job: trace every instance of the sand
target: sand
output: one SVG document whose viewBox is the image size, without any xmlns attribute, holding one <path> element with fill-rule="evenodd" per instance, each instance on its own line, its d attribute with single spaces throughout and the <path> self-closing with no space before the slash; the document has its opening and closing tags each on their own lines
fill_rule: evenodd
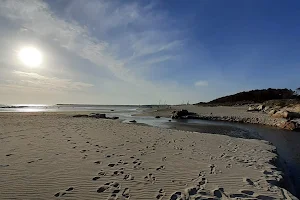
<svg viewBox="0 0 300 200">
<path fill-rule="evenodd" d="M 118 121 L 103 119 L 75 118 L 62 114 L 0 114 L 0 199 L 48 199 L 70 199 L 74 200 L 103 199 L 184 199 L 290 199 L 294 198 L 286 190 L 276 186 L 282 179 L 282 174 L 273 164 L 277 157 L 274 147 L 263 141 L 251 139 L 243 139 L 221 135 L 180 131 L 122 123 Z"/>
</svg>

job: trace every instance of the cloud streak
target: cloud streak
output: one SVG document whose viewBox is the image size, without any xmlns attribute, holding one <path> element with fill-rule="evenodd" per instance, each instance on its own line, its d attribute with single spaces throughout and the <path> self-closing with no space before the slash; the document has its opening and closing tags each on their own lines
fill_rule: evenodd
<svg viewBox="0 0 300 200">
<path fill-rule="evenodd" d="M 155 103 L 162 99 L 170 103 L 181 103 L 188 95 L 191 101 L 197 101 L 198 96 L 194 94 L 193 90 L 172 80 L 156 81 L 151 81 L 151 71 L 160 72 L 158 66 L 175 60 L 185 46 L 185 40 L 181 35 L 180 30 L 168 25 L 169 16 L 165 13 L 153 10 L 155 4 L 144 5 L 136 3 L 129 3 L 123 4 L 119 2 L 89 0 L 91 1 L 70 1 L 58 12 L 54 6 L 38 0 L 14 1 L 7 0 L 0 3 L 0 16 L 19 29 L 20 34 L 26 32 L 41 39 L 42 41 L 56 45 L 77 58 L 81 58 L 84 63 L 81 67 L 83 75 L 75 78 L 80 79 L 84 74 L 89 82 L 85 81 L 46 76 L 31 72 L 23 72 L 17 69 L 13 72 L 14 76 L 6 80 L 6 86 L 10 84 L 16 87 L 20 87 L 24 84 L 36 89 L 49 88 L 53 90 L 78 91 L 90 88 L 95 92 L 101 91 L 101 95 L 108 95 L 115 100 L 121 92 L 127 91 L 130 95 L 123 103 L 129 103 L 130 99 L 138 99 L 138 103 Z M 108 70 L 112 76 L 111 80 L 102 77 L 100 81 L 89 70 L 97 68 L 99 74 L 104 70 Z M 71 66 L 69 66 L 70 74 L 74 73 Z"/>
<path fill-rule="evenodd" d="M 198 80 L 200 81 L 196 81 L 194 85 L 200 87 L 204 86 L 208 86 L 208 82 L 203 80 Z"/>
<path fill-rule="evenodd" d="M 23 86 L 28 87 L 32 89 L 41 90 L 63 91 L 79 91 L 84 90 L 84 89 L 89 87 L 93 87 L 93 85 L 88 83 L 80 82 L 73 81 L 68 79 L 60 79 L 56 77 L 49 77 L 40 75 L 36 73 L 31 73 L 19 71 L 13 71 L 13 74 L 17 76 L 14 80 L 7 80 L 6 83 L 7 81 L 6 88 L 9 83 L 10 83 L 16 87 L 16 88 L 25 87 Z"/>
</svg>

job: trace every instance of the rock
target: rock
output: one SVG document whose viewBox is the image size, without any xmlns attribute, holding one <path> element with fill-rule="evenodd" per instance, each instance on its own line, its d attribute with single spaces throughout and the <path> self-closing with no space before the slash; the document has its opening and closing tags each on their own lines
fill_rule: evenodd
<svg viewBox="0 0 300 200">
<path fill-rule="evenodd" d="M 88 117 L 88 115 L 80 114 L 76 114 L 78 115 L 74 115 L 73 117 Z"/>
<path fill-rule="evenodd" d="M 278 111 L 275 110 L 273 109 L 269 111 L 268 114 L 272 116 L 274 114 Z"/>
<path fill-rule="evenodd" d="M 251 106 L 249 106 L 247 111 L 249 112 L 256 111 L 260 111 L 258 109 Z"/>
<path fill-rule="evenodd" d="M 115 110 L 111 110 L 109 111 L 113 111 Z"/>
<path fill-rule="evenodd" d="M 282 118 L 291 119 L 300 118 L 300 113 L 292 112 L 290 112 L 285 110 L 283 111 L 279 111 L 272 115 L 272 117 L 277 118 Z"/>
<path fill-rule="evenodd" d="M 261 111 L 266 107 L 264 105 L 259 105 L 259 107 L 258 105 L 256 109 L 259 111 Z"/>
<path fill-rule="evenodd" d="M 281 124 L 279 127 L 284 129 L 291 130 L 295 130 L 296 128 L 296 123 L 292 121 L 286 121 L 286 122 Z"/>
<path fill-rule="evenodd" d="M 89 117 L 96 118 L 106 118 L 106 114 L 92 113 L 94 114 L 90 114 Z"/>
<path fill-rule="evenodd" d="M 296 127 L 296 129 L 299 129 L 300 131 L 300 119 L 293 119 L 295 120 L 290 120 L 295 123 Z"/>
<path fill-rule="evenodd" d="M 275 113 L 271 116 L 274 118 L 283 118 L 283 111 L 279 111 Z"/>
<path fill-rule="evenodd" d="M 173 120 L 168 120 L 170 122 Z"/>
<path fill-rule="evenodd" d="M 270 108 L 271 107 L 267 106 L 262 110 L 265 112 L 267 112 Z"/>
<path fill-rule="evenodd" d="M 185 116 L 191 115 L 195 115 L 195 113 L 188 112 L 188 110 L 180 110 L 182 111 L 177 111 L 173 112 L 173 113 L 171 117 L 173 119 L 182 119 L 187 117 Z"/>
<path fill-rule="evenodd" d="M 128 122 L 135 123 L 136 123 L 136 120 L 132 120 Z"/>
<path fill-rule="evenodd" d="M 155 118 L 160 118 L 160 116 L 156 116 Z"/>
<path fill-rule="evenodd" d="M 285 118 L 291 119 L 300 118 L 300 113 L 296 112 L 292 112 L 286 111 L 287 113 L 287 117 Z"/>
</svg>

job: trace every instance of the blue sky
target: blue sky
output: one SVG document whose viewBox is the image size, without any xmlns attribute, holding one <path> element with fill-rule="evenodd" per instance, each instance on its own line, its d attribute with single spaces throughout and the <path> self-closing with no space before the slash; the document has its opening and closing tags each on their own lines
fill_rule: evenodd
<svg viewBox="0 0 300 200">
<path fill-rule="evenodd" d="M 281 1 L 277 0 L 248 1 L 240 0 L 213 0 L 165 1 L 151 0 L 147 1 L 53 0 L 46 1 L 32 0 L 5 0 L 0 2 L 0 64 L 0 87 L 1 103 L 85 103 L 108 104 L 152 104 L 160 102 L 174 103 L 207 101 L 221 96 L 252 89 L 273 87 L 294 89 L 300 86 L 300 1 L 296 0 Z M 21 48 L 29 46 L 37 48 L 43 55 L 43 63 L 37 68 L 28 68 L 16 58 Z"/>
</svg>

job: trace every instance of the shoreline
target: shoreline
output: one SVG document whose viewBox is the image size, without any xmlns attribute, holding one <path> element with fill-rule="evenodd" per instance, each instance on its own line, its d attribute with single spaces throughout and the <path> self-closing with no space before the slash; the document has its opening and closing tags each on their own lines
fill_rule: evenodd
<svg viewBox="0 0 300 200">
<path fill-rule="evenodd" d="M 244 123 L 265 125 L 284 129 L 288 130 L 292 130 L 299 131 L 300 129 L 300 124 L 299 120 L 290 120 L 282 118 L 276 118 L 272 117 L 265 113 L 259 112 L 247 112 L 247 106 L 218 106 L 214 107 L 189 105 L 184 105 L 182 106 L 172 106 L 169 108 L 153 109 L 149 109 L 139 114 L 134 115 L 137 116 L 159 116 L 168 118 L 172 118 L 171 117 L 173 111 L 183 110 L 187 110 L 190 112 L 195 113 L 195 115 L 189 116 L 188 115 L 189 119 L 195 119 L 215 121 L 225 121 L 239 123 Z M 291 123 L 296 124 L 293 128 Z"/>
<path fill-rule="evenodd" d="M 0 182 L 2 199 L 18 198 L 31 199 L 33 194 L 35 198 L 46 199 L 64 196 L 74 199 L 104 199 L 113 194 L 120 197 L 130 197 L 130 199 L 155 199 L 156 197 L 173 198 L 178 195 L 186 199 L 199 197 L 212 198 L 229 198 L 245 197 L 254 199 L 271 198 L 296 199 L 286 190 L 275 185 L 283 180 L 283 174 L 273 163 L 278 157 L 273 146 L 264 141 L 253 139 L 245 139 L 213 134 L 199 134 L 199 133 L 122 123 L 118 121 L 103 119 L 74 118 L 69 114 L 15 114 L 0 114 L 2 132 L 0 142 L 6 144 L 0 151 L 1 158 L 0 176 L 3 181 Z"/>
</svg>

